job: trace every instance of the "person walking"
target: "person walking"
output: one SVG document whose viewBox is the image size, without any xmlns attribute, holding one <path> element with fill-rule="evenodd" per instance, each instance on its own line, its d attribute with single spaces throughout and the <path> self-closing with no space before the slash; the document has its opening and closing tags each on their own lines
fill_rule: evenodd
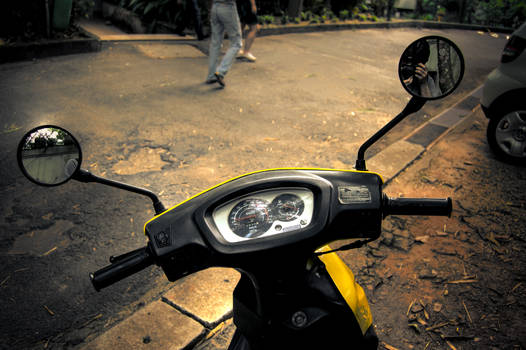
<svg viewBox="0 0 526 350">
<path fill-rule="evenodd" d="M 246 32 L 244 46 L 239 52 L 238 57 L 239 58 L 247 60 L 251 62 L 255 62 L 256 58 L 250 51 L 251 47 L 255 40 L 258 29 L 257 8 L 255 0 L 237 0 L 238 11 L 241 23 L 241 28 L 243 29 L 248 25 L 248 31 Z"/>
<path fill-rule="evenodd" d="M 224 79 L 242 45 L 241 28 L 235 0 L 213 0 L 210 19 L 211 27 L 211 34 L 209 52 L 209 68 L 206 83 L 211 84 L 217 82 L 222 88 L 226 85 Z M 218 67 L 217 64 L 225 31 L 230 41 L 230 46 Z"/>
</svg>

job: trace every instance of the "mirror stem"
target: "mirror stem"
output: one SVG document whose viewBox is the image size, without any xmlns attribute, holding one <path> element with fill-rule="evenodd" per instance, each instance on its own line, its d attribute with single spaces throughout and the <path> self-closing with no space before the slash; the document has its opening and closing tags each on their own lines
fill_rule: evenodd
<svg viewBox="0 0 526 350">
<path fill-rule="evenodd" d="M 147 196 L 152 200 L 156 215 L 160 214 L 166 210 L 164 206 L 157 196 L 151 191 L 143 188 L 137 187 L 120 182 L 107 179 L 94 175 L 87 170 L 79 169 L 78 171 L 72 178 L 79 181 L 87 183 L 88 182 L 95 182 L 125 190 L 139 194 Z"/>
<path fill-rule="evenodd" d="M 408 103 L 402 112 L 394 118 L 365 142 L 359 149 L 355 167 L 355 170 L 366 171 L 365 155 L 365 151 L 373 144 L 377 141 L 405 118 L 411 114 L 416 112 L 420 110 L 426 102 L 425 99 L 414 96 Z"/>
</svg>

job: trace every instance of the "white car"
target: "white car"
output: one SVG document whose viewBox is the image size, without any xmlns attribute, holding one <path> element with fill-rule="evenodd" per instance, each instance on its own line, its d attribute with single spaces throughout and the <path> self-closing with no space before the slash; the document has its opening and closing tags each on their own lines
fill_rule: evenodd
<svg viewBox="0 0 526 350">
<path fill-rule="evenodd" d="M 489 121 L 487 132 L 487 137 L 489 145 L 498 158 L 512 163 L 526 165 L 526 44 L 526 21 L 512 34 L 503 51 L 500 66 L 490 73 L 484 85 L 481 103 L 482 108 Z"/>
</svg>

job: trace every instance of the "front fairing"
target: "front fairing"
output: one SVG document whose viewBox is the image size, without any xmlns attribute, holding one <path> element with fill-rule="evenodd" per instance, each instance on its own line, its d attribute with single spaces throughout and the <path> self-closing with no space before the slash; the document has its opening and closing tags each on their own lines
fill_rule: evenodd
<svg viewBox="0 0 526 350">
<path fill-rule="evenodd" d="M 250 270 L 256 268 L 261 261 L 272 261 L 279 265 L 288 262 L 293 265 L 304 264 L 314 250 L 329 242 L 342 239 L 368 237 L 377 238 L 381 232 L 382 208 L 381 189 L 383 182 L 378 174 L 368 172 L 314 169 L 274 169 L 244 175 L 216 186 L 176 206 L 147 222 L 145 226 L 145 233 L 149 237 L 152 250 L 163 267 L 171 265 L 188 273 L 212 266 L 223 266 Z M 309 223 L 269 236 L 264 234 L 254 238 L 231 242 L 224 237 L 214 215 L 214 210 L 229 202 L 244 198 L 257 198 L 262 191 L 274 191 L 278 193 L 281 189 L 285 192 L 301 189 L 312 193 L 313 211 Z M 177 278 L 179 272 L 170 278 Z"/>
</svg>

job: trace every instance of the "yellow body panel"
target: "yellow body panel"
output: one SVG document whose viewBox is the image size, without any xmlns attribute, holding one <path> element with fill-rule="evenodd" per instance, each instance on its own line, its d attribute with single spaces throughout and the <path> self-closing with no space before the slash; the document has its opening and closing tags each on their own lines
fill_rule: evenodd
<svg viewBox="0 0 526 350">
<path fill-rule="evenodd" d="M 318 168 L 275 168 L 273 169 L 268 169 L 256 171 L 238 176 L 220 183 L 193 196 L 189 198 L 184 201 L 179 203 L 160 214 L 155 216 L 151 219 L 146 222 L 144 226 L 143 230 L 146 234 L 146 225 L 153 220 L 173 209 L 194 198 L 215 188 L 229 182 L 234 180 L 245 176 L 254 174 L 268 171 L 287 170 L 301 170 L 324 171 L 342 171 L 347 172 L 368 173 L 375 174 L 379 176 L 383 182 L 381 175 L 376 173 L 367 171 L 349 170 L 334 169 Z"/>
<path fill-rule="evenodd" d="M 372 324 L 372 316 L 366 296 L 361 286 L 356 283 L 353 273 L 345 263 L 340 258 L 336 253 L 329 253 L 319 256 L 320 260 L 325 264 L 327 270 L 336 286 L 348 305 L 352 310 L 357 320 L 363 335 Z M 330 247 L 326 245 L 316 251 L 318 252 L 331 251 Z"/>
</svg>

